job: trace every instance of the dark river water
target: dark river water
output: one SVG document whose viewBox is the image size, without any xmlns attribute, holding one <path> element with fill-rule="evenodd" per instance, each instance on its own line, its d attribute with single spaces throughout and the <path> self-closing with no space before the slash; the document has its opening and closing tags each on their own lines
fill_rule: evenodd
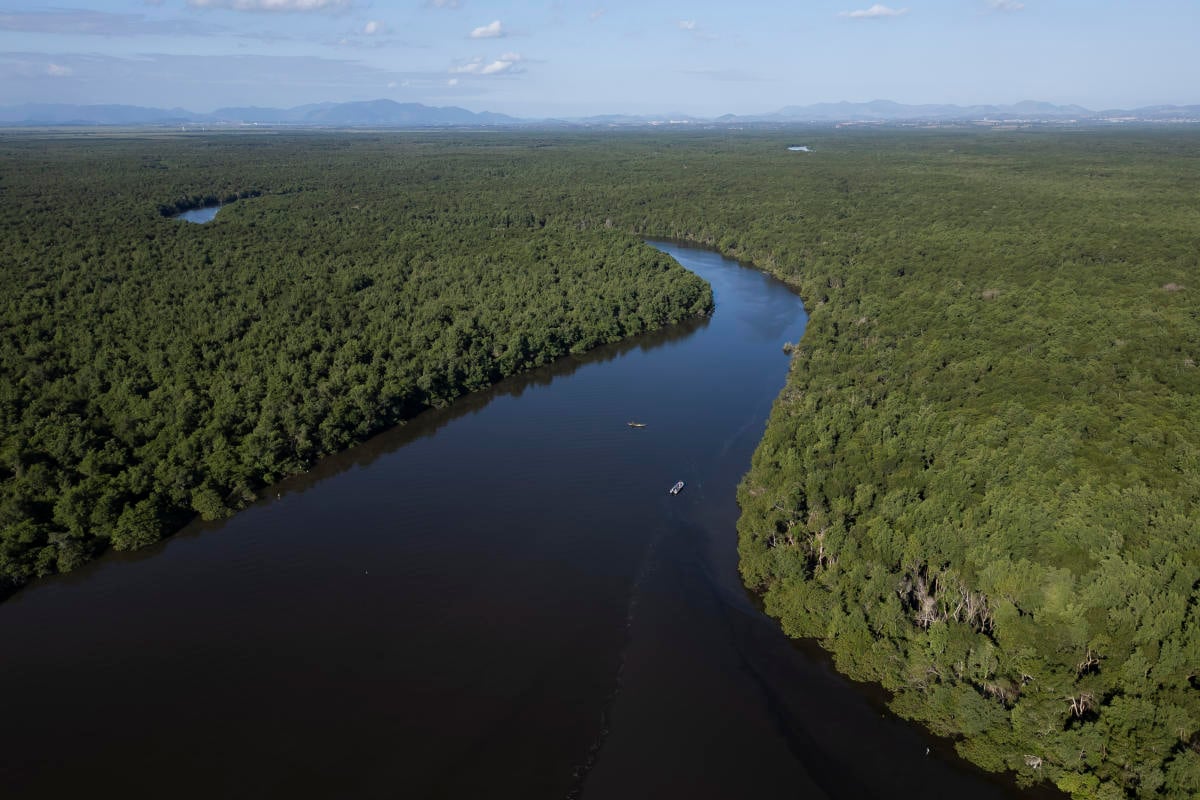
<svg viewBox="0 0 1200 800">
<path fill-rule="evenodd" d="M 701 798 L 1014 797 L 1018 792 L 954 759 L 947 744 L 885 714 L 879 701 L 835 674 L 821 653 L 790 643 L 743 590 L 735 566 L 735 492 L 788 370 L 782 343 L 799 339 L 806 319 L 800 300 L 780 283 L 710 253 L 658 244 L 714 285 L 715 316 L 555 364 L 420 417 L 271 490 L 269 497 L 226 522 L 194 525 L 155 548 L 130 555 L 112 554 L 74 574 L 42 581 L 0 605 L 0 784 L 5 798 Z M 677 479 L 687 484 L 677 497 L 667 491 Z"/>
</svg>

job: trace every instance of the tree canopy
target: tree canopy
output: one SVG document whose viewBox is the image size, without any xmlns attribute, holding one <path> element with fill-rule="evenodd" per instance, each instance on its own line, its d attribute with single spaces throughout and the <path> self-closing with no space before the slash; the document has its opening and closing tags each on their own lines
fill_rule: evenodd
<svg viewBox="0 0 1200 800">
<path fill-rule="evenodd" d="M 638 242 L 637 236 L 671 237 L 710 246 L 781 276 L 803 294 L 811 319 L 739 496 L 741 573 L 790 635 L 820 639 L 844 672 L 889 688 L 896 711 L 956 740 L 960 753 L 989 770 L 1014 770 L 1021 781 L 1050 781 L 1077 798 L 1194 797 L 1200 790 L 1200 311 L 1200 210 L 1200 133 L 1194 130 L 901 131 L 821 129 L 804 135 L 811 152 L 787 152 L 796 132 L 762 132 L 225 136 L 53 141 L 26 136 L 0 138 L 0 262 L 4 268 L 0 349 L 0 571 L 10 582 L 73 565 L 103 546 L 134 547 L 154 540 L 192 513 L 215 517 L 245 502 L 259 486 L 420 409 L 547 359 L 708 310 L 707 288 Z M 161 214 L 241 195 L 208 226 L 188 226 Z"/>
<path fill-rule="evenodd" d="M 5 203 L 0 205 L 0 259 L 6 279 L 0 293 L 0 581 L 15 586 L 37 575 L 70 569 L 106 547 L 129 549 L 152 543 L 196 514 L 211 520 L 247 504 L 262 486 L 427 408 L 539 363 L 711 311 L 711 291 L 704 282 L 626 232 L 563 225 L 507 188 L 502 160 L 483 171 L 449 147 L 399 139 L 352 142 L 334 137 L 239 137 L 94 140 L 5 137 L 0 143 Z M 206 226 L 170 219 L 171 212 L 222 201 L 231 202 Z"/>
</svg>

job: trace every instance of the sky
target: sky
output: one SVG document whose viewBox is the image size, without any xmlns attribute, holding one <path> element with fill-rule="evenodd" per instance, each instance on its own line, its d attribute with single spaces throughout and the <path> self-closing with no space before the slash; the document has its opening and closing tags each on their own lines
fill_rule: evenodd
<svg viewBox="0 0 1200 800">
<path fill-rule="evenodd" d="M 26 103 L 129 104 L 205 112 L 228 106 L 288 107 L 315 102 L 387 99 L 531 117 L 561 117 L 611 113 L 716 115 L 769 113 L 787 105 L 884 99 L 905 103 L 1004 104 L 1027 100 L 1081 105 L 1093 110 L 1200 102 L 1200 0 L 888 0 L 776 0 L 772 2 L 689 0 L 548 0 L 521 2 L 478 0 L 92 0 L 0 1 L 0 106 Z"/>
</svg>

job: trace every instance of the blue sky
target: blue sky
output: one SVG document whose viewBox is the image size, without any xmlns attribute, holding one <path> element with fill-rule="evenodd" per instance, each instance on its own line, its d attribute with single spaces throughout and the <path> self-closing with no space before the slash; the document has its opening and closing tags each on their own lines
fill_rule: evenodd
<svg viewBox="0 0 1200 800">
<path fill-rule="evenodd" d="M 0 0 L 0 105 L 30 102 L 123 103 L 206 111 L 235 104 L 285 107 L 313 102 L 385 98 L 529 116 L 566 116 L 603 113 L 759 113 L 816 102 L 883 98 L 908 103 L 1009 103 L 1027 99 L 1083 105 L 1093 109 L 1200 103 L 1200 0 L 888 0 L 822 0 L 760 3 L 659 0 L 550 0 L 518 2 L 471 0 L 61 0 L 61 5 Z"/>
</svg>

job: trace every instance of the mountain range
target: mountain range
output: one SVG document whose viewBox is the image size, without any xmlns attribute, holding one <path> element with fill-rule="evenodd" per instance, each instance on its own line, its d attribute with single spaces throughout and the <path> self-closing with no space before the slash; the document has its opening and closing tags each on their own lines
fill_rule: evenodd
<svg viewBox="0 0 1200 800">
<path fill-rule="evenodd" d="M 1079 106 L 1027 101 L 1011 105 L 907 105 L 885 100 L 857 103 L 843 102 L 784 107 L 772 113 L 704 118 L 679 114 L 661 115 L 602 115 L 566 119 L 520 118 L 492 112 L 474 112 L 458 107 L 438 107 L 382 100 L 313 104 L 284 109 L 252 107 L 221 108 L 209 113 L 198 113 L 179 108 L 165 109 L 123 105 L 25 104 L 0 108 L 0 126 L 91 125 L 112 126 L 173 125 L 360 127 L 459 127 L 536 125 L 545 126 L 630 126 L 671 123 L 732 125 L 749 124 L 797 124 L 1009 121 L 1073 122 L 1136 121 L 1200 121 L 1200 105 L 1161 105 L 1128 110 L 1093 111 Z"/>
<path fill-rule="evenodd" d="M 807 121 L 936 120 L 1025 119 L 1053 119 L 1091 117 L 1095 113 L 1078 105 L 1056 105 L 1044 102 L 1026 101 L 1011 105 L 978 105 L 968 106 L 946 105 L 907 105 L 885 100 L 876 100 L 865 103 L 826 103 L 804 106 L 788 106 L 769 116 L 782 119 L 798 119 Z"/>
</svg>

